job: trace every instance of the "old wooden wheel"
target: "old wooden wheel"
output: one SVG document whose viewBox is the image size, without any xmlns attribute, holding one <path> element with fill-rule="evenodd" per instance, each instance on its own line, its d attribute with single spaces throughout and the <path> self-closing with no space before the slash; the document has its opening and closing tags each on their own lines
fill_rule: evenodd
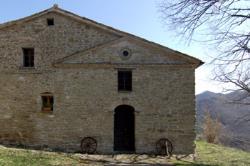
<svg viewBox="0 0 250 166">
<path fill-rule="evenodd" d="M 92 154 L 96 152 L 97 146 L 97 142 L 94 138 L 90 137 L 86 137 L 82 139 L 81 144 L 81 149 L 83 153 Z"/>
<path fill-rule="evenodd" d="M 166 138 L 163 138 L 159 139 L 156 143 L 156 150 L 157 154 L 161 155 L 165 155 L 170 156 L 172 155 L 173 147 L 172 143 Z"/>
</svg>

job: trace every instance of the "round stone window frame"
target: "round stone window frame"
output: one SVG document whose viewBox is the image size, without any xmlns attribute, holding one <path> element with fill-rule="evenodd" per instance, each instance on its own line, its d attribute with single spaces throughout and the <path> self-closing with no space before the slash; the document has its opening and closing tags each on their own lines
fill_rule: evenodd
<svg viewBox="0 0 250 166">
<path fill-rule="evenodd" d="M 129 59 L 132 55 L 132 53 L 131 49 L 130 49 L 126 47 L 124 48 L 122 48 L 119 53 L 121 58 L 121 59 L 125 60 Z"/>
</svg>

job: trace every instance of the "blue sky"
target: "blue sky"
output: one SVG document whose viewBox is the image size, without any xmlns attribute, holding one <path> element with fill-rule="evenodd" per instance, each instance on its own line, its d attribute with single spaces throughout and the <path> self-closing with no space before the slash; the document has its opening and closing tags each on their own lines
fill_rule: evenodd
<svg viewBox="0 0 250 166">
<path fill-rule="evenodd" d="M 1 2 L 0 9 L 0 23 L 17 19 L 28 16 L 51 7 L 55 4 L 59 4 L 59 7 L 79 15 L 113 27 L 158 43 L 168 47 L 182 52 L 198 58 L 205 62 L 209 62 L 208 58 L 211 48 L 203 44 L 193 43 L 189 44 L 189 45 L 178 37 L 177 33 L 168 29 L 161 19 L 161 16 L 158 10 L 157 5 L 160 0 L 94 0 L 24 0 L 9 0 Z M 217 83 L 210 80 L 212 76 L 210 73 L 212 67 L 208 65 L 204 65 L 196 70 L 196 94 L 208 90 L 216 92 L 221 92 L 221 86 Z"/>
</svg>

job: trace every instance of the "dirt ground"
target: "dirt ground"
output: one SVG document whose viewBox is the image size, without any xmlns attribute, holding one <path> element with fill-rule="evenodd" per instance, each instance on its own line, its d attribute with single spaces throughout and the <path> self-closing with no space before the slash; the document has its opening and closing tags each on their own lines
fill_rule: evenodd
<svg viewBox="0 0 250 166">
<path fill-rule="evenodd" d="M 170 160 L 168 157 L 162 156 L 141 155 L 134 155 L 136 154 L 128 155 L 92 155 L 82 154 L 78 154 L 78 156 L 84 163 L 92 165 L 98 165 L 113 166 L 120 165 L 124 166 L 128 165 L 143 166 L 149 166 L 147 165 L 154 166 L 171 166 L 175 164 L 171 164 Z"/>
</svg>

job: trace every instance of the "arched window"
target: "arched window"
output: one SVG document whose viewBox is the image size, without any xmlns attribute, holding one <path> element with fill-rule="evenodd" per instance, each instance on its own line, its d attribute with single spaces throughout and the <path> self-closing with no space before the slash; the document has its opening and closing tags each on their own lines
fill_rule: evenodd
<svg viewBox="0 0 250 166">
<path fill-rule="evenodd" d="M 44 92 L 46 93 L 41 93 L 42 105 L 42 111 L 45 112 L 51 112 L 53 111 L 53 107 L 54 101 L 53 94 L 49 92 Z"/>
</svg>

